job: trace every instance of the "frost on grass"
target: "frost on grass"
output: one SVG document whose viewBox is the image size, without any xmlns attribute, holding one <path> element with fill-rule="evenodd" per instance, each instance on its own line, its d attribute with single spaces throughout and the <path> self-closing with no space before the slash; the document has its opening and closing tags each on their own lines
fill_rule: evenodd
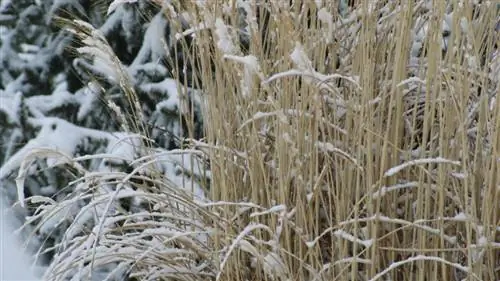
<svg viewBox="0 0 500 281">
<path fill-rule="evenodd" d="M 51 199 L 40 196 L 24 199 L 23 186 L 19 186 L 19 201 L 39 204 L 35 213 L 27 222 L 38 223 L 37 228 L 42 235 L 48 235 L 61 227 L 65 234 L 60 242 L 53 247 L 56 252 L 53 261 L 46 271 L 45 278 L 52 280 L 64 280 L 69 277 L 99 280 L 106 271 L 108 277 L 125 275 L 124 271 L 116 272 L 104 269 L 116 265 L 121 268 L 129 268 L 131 264 L 143 269 L 148 268 L 164 257 L 165 251 L 171 251 L 171 256 L 189 257 L 193 260 L 201 254 L 205 253 L 208 234 L 202 220 L 198 215 L 192 200 L 204 201 L 204 192 L 197 181 L 203 177 L 203 164 L 190 160 L 188 151 L 166 153 L 161 151 L 140 158 L 142 151 L 138 136 L 122 133 L 111 133 L 77 127 L 57 118 L 31 120 L 42 127 L 38 136 L 15 154 L 0 169 L 2 176 L 7 177 L 19 168 L 19 178 L 24 179 L 30 175 L 32 161 L 28 161 L 33 155 L 48 162 L 48 167 L 70 165 L 82 177 L 69 185 L 75 185 L 74 192 L 62 201 L 57 203 Z M 97 138 L 108 142 L 106 151 L 101 154 L 84 156 L 72 158 L 76 147 L 84 138 Z M 96 171 L 87 170 L 80 164 L 87 160 L 95 161 Z M 164 266 L 186 267 L 185 271 L 192 267 L 197 267 L 196 263 L 185 265 L 172 261 Z M 113 169 L 122 165 L 128 165 L 133 169 L 129 174 Z M 117 235 L 124 231 L 129 234 L 125 236 Z M 72 268 L 75 264 L 79 265 L 77 270 Z M 150 253 L 140 258 L 145 251 Z M 158 249 L 158 245 L 163 245 L 163 249 Z M 135 247 L 124 247 L 131 244 Z M 61 137 L 67 134 L 71 137 Z"/>
<path fill-rule="evenodd" d="M 438 158 L 418 159 L 409 161 L 397 166 L 393 167 L 385 172 L 384 176 L 389 177 L 394 175 L 404 169 L 411 166 L 429 164 L 449 164 L 458 165 L 462 164 L 458 161 L 455 161 L 446 159 L 439 157 Z"/>
<path fill-rule="evenodd" d="M 100 258 L 95 261 L 93 254 L 104 255 L 120 253 L 120 249 L 103 247 L 107 240 L 100 240 L 101 236 L 109 233 L 110 245 L 121 243 L 126 245 L 131 243 L 112 239 L 122 239 L 115 235 L 120 229 L 129 227 L 134 230 L 128 234 L 139 238 L 153 236 L 163 241 L 170 241 L 172 249 L 176 249 L 178 243 L 185 243 L 193 248 L 189 255 L 197 255 L 207 243 L 206 228 L 191 210 L 195 207 L 188 202 L 194 199 L 203 202 L 205 194 L 199 182 L 204 176 L 204 165 L 192 158 L 189 151 L 169 152 L 159 150 L 155 153 L 148 153 L 146 158 L 139 157 L 145 152 L 137 135 L 119 132 L 113 133 L 79 127 L 58 118 L 30 119 L 31 124 L 41 127 L 38 135 L 29 142 L 0 167 L 1 181 L 17 173 L 18 199 L 24 207 L 26 201 L 32 204 L 38 204 L 36 215 L 31 216 L 27 222 L 36 223 L 41 234 L 49 236 L 57 229 L 61 228 L 65 234 L 62 239 L 55 247 L 57 253 L 45 276 L 52 280 L 64 280 L 65 276 L 89 276 L 94 273 L 103 274 L 101 269 L 113 263 L 125 267 L 136 260 L 138 254 L 150 248 L 146 239 L 133 255 L 129 252 L 127 257 L 119 261 Z M 36 163 L 41 160 L 45 161 L 48 169 L 66 165 L 73 168 L 82 177 L 69 185 L 75 185 L 73 193 L 62 201 L 57 203 L 52 199 L 39 196 L 24 199 L 24 181 L 32 175 Z M 88 139 L 95 139 L 107 143 L 106 150 L 101 154 L 72 157 L 77 151 L 77 147 Z M 96 271 L 86 267 L 77 271 L 72 270 L 70 265 L 78 261 L 85 264 L 91 260 L 95 262 Z M 75 249 L 70 245 L 87 241 L 86 245 L 78 247 L 79 255 L 74 256 Z M 92 161 L 95 171 L 86 169 L 85 161 Z M 166 230 L 153 234 L 147 232 L 158 227 Z M 90 229 L 99 234 L 98 239 L 86 233 Z M 131 174 L 121 172 L 124 166 L 130 166 Z M 131 215 L 142 210 L 151 210 L 141 215 Z M 62 269 L 66 270 L 62 276 L 54 273 Z M 154 211 L 147 206 L 155 206 Z M 184 251 L 179 251 L 179 255 L 184 255 Z"/>
<path fill-rule="evenodd" d="M 252 92 L 252 88 L 254 85 L 254 76 L 258 77 L 262 80 L 264 80 L 264 76 L 260 69 L 260 66 L 258 60 L 255 56 L 251 55 L 242 57 L 233 55 L 225 54 L 224 58 L 232 60 L 243 64 L 243 76 L 240 81 L 240 85 L 242 94 L 246 97 Z"/>
<path fill-rule="evenodd" d="M 223 54 L 233 55 L 237 53 L 239 51 L 233 42 L 233 38 L 229 32 L 228 28 L 224 22 L 221 18 L 217 18 L 215 21 L 215 33 L 218 39 L 217 43 L 217 47 L 221 50 Z"/>
</svg>

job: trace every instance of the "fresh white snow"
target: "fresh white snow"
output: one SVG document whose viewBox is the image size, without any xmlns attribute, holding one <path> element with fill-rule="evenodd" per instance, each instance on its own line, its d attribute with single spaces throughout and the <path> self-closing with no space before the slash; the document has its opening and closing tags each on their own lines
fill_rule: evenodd
<svg viewBox="0 0 500 281">
<path fill-rule="evenodd" d="M 136 0 L 115 0 L 109 5 L 107 13 L 108 15 L 115 11 L 117 8 L 119 6 L 126 3 L 134 3 L 138 1 Z"/>
<path fill-rule="evenodd" d="M 35 275 L 27 254 L 25 253 L 22 245 L 15 233 L 15 222 L 13 219 L 13 214 L 8 211 L 8 207 L 3 198 L 0 198 L 0 250 L 1 254 L 0 259 L 0 280 L 20 280 L 24 281 L 39 280 Z"/>
</svg>

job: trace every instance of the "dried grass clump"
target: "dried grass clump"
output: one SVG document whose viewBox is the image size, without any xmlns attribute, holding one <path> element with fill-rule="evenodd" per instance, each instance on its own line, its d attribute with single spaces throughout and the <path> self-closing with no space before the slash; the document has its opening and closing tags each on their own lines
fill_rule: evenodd
<svg viewBox="0 0 500 281">
<path fill-rule="evenodd" d="M 110 255 L 128 266 L 129 276 L 154 280 L 433 280 L 500 280 L 500 262 L 498 220 L 500 139 L 499 78 L 498 33 L 494 30 L 500 13 L 488 2 L 475 5 L 457 1 L 343 1 L 341 13 L 328 1 L 277 1 L 174 1 L 165 7 L 166 15 L 182 15 L 193 29 L 179 30 L 178 41 L 195 33 L 193 46 L 184 46 L 195 76 L 191 78 L 202 86 L 207 141 L 191 141 L 192 147 L 207 154 L 210 165 L 210 190 L 205 201 L 173 188 L 146 189 L 139 187 L 129 195 L 146 197 L 149 205 L 160 204 L 143 215 L 164 217 L 161 222 L 176 230 L 162 230 L 144 237 L 158 228 L 154 219 L 138 220 L 139 213 L 101 220 L 117 220 L 99 231 L 107 238 L 93 239 L 91 234 L 67 240 L 74 246 L 93 244 L 90 260 L 73 258 L 74 266 L 98 261 L 99 255 Z M 155 186 L 167 185 L 162 177 L 154 178 Z M 130 184 L 131 178 L 118 174 L 122 184 Z M 72 258 L 59 256 L 57 268 Z M 70 256 L 71 247 L 63 252 Z"/>
<path fill-rule="evenodd" d="M 218 280 L 461 280 L 498 280 L 500 263 L 497 242 L 498 201 L 499 117 L 497 95 L 499 88 L 498 55 L 493 57 L 499 40 L 494 28 L 500 14 L 491 3 L 471 4 L 443 1 L 354 1 L 342 18 L 336 6 L 320 1 L 293 2 L 279 1 L 226 3 L 210 2 L 187 7 L 194 27 L 204 23 L 206 28 L 196 32 L 195 45 L 200 55 L 193 63 L 200 65 L 199 74 L 205 94 L 207 137 L 211 167 L 211 200 L 228 203 L 220 213 L 235 224 L 215 239 L 214 249 L 223 249 Z M 231 202 L 247 202 L 260 207 L 236 207 Z M 242 48 L 240 42 L 242 37 L 250 43 Z M 237 28 L 244 20 L 246 29 Z"/>
</svg>

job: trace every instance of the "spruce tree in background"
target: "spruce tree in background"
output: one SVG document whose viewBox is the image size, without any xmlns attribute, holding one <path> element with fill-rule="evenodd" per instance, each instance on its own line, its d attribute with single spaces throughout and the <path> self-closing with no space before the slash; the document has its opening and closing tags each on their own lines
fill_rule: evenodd
<svg viewBox="0 0 500 281">
<path fill-rule="evenodd" d="M 140 1 L 134 4 L 120 5 L 110 16 L 106 15 L 109 1 L 75 0 L 71 1 L 1 0 L 0 6 L 0 188 L 10 205 L 17 201 L 16 179 L 23 160 L 28 153 L 40 148 L 50 148 L 72 157 L 102 153 L 118 157 L 122 160 L 91 159 L 80 163 L 90 172 L 129 172 L 134 169 L 129 162 L 144 154 L 142 143 L 159 153 L 181 147 L 184 137 L 199 138 L 202 133 L 202 125 L 196 93 L 174 80 L 170 66 L 173 59 L 169 58 L 171 25 L 159 8 L 148 1 Z M 36 158 L 24 181 L 24 196 L 45 196 L 57 201 L 73 194 L 76 185 L 70 183 L 78 178 L 78 171 L 59 165 L 44 154 Z M 56 222 L 45 222 L 46 227 L 35 228 L 33 223 L 23 232 L 27 238 L 34 233 L 34 238 L 29 240 L 33 249 L 40 249 L 41 265 L 46 265 L 53 259 L 63 235 L 72 224 L 79 211 L 90 200 L 80 200 L 71 208 L 69 216 Z M 90 40 L 89 30 L 67 19 L 81 19 L 96 28 L 118 57 L 114 63 L 122 64 L 123 73 L 118 75 L 95 52 L 102 47 L 97 45 L 94 50 L 76 48 L 84 46 L 82 40 Z M 188 176 L 183 171 L 183 159 L 172 157 L 159 169 L 175 183 L 185 181 Z M 40 205 L 29 201 L 24 209 L 16 205 L 17 212 L 24 222 L 24 216 L 36 215 L 33 210 Z M 121 200 L 119 208 L 125 213 L 145 206 L 130 200 Z M 129 140 L 135 133 L 149 136 L 154 142 Z M 111 192 L 117 184 L 109 184 L 100 192 Z M 97 221 L 98 217 L 85 221 L 90 229 Z M 127 86 L 123 85 L 123 75 L 127 76 Z M 89 231 L 82 228 L 80 232 Z"/>
</svg>

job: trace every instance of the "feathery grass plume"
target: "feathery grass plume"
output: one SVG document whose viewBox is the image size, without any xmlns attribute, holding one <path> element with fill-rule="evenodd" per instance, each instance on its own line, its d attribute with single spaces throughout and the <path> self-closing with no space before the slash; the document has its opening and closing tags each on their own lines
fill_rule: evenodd
<svg viewBox="0 0 500 281">
<path fill-rule="evenodd" d="M 98 73 L 102 75 L 102 78 L 110 83 L 119 85 L 126 95 L 130 108 L 130 112 L 127 112 L 127 116 L 130 116 L 127 121 L 132 123 L 134 132 L 147 135 L 147 131 L 144 127 L 144 118 L 142 115 L 142 109 L 130 76 L 120 60 L 116 55 L 104 36 L 101 31 L 95 28 L 91 25 L 81 20 L 73 20 L 67 29 L 79 38 L 84 46 L 77 48 L 77 52 L 83 57 L 87 56 L 94 61 L 94 65 L 87 64 L 88 67 L 93 67 Z M 99 65 L 99 69 L 95 69 L 95 65 Z M 125 126 L 130 127 L 127 123 Z"/>
</svg>

